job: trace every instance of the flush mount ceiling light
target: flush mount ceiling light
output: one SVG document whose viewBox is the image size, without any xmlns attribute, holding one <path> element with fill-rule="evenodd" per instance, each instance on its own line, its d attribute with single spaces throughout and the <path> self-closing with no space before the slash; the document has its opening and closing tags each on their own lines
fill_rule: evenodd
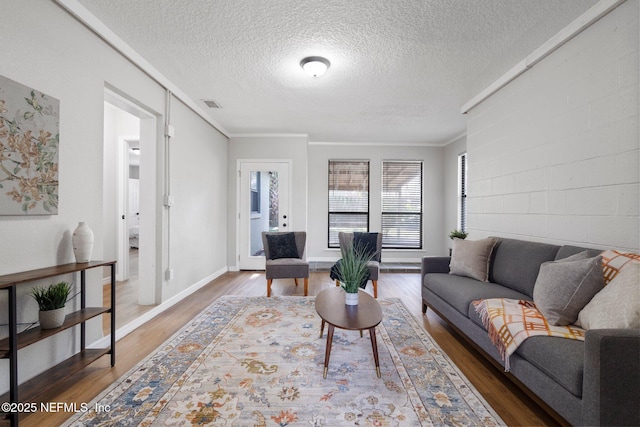
<svg viewBox="0 0 640 427">
<path fill-rule="evenodd" d="M 330 66 L 330 62 L 326 58 L 317 56 L 310 56 L 312 57 L 307 57 L 301 60 L 300 64 L 304 71 L 308 74 L 313 77 L 318 77 L 325 73 Z"/>
</svg>

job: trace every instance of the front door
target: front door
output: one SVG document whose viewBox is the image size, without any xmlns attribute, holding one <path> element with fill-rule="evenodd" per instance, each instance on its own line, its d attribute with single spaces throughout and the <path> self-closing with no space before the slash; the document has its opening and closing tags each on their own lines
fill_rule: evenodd
<svg viewBox="0 0 640 427">
<path fill-rule="evenodd" d="M 239 219 L 240 223 L 239 270 L 263 270 L 265 266 L 264 250 L 261 232 L 266 231 L 285 231 L 292 230 L 291 225 L 289 198 L 289 176 L 290 162 L 242 162 L 240 168 L 240 206 Z"/>
</svg>

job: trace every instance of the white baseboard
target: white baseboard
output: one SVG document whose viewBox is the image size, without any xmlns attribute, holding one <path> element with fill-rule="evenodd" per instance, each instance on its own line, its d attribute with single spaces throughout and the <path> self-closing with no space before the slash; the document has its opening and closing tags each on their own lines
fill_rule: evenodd
<svg viewBox="0 0 640 427">
<path fill-rule="evenodd" d="M 229 269 L 225 267 L 201 280 L 145 313 L 136 319 L 116 330 L 116 341 L 121 339 L 142 325 L 168 309 L 196 291 L 228 271 Z M 110 339 L 111 335 L 109 334 L 91 344 L 88 348 L 103 348 L 110 345 Z"/>
</svg>

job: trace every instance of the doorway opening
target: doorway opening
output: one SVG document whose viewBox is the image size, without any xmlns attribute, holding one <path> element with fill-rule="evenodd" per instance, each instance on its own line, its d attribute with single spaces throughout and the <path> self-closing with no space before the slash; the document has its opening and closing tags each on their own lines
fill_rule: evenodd
<svg viewBox="0 0 640 427">
<path fill-rule="evenodd" d="M 112 90 L 105 89 L 104 118 L 104 173 L 105 199 L 104 203 L 105 255 L 116 257 L 116 329 L 120 328 L 154 308 L 157 303 L 154 260 L 156 252 L 155 243 L 155 225 L 156 211 L 154 194 L 156 190 L 155 173 L 156 117 Z M 110 301 L 110 287 L 105 285 L 103 295 L 106 301 Z"/>
</svg>

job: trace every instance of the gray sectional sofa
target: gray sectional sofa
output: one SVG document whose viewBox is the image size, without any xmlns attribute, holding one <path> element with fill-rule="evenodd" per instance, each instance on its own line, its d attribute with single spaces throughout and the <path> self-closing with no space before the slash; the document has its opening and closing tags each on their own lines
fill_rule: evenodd
<svg viewBox="0 0 640 427">
<path fill-rule="evenodd" d="M 640 426 L 640 331 L 631 329 L 594 329 L 586 331 L 585 342 L 541 335 L 527 338 L 510 358 L 510 372 L 504 372 L 504 363 L 474 307 L 472 301 L 490 298 L 504 298 L 533 300 L 533 291 L 540 266 L 543 262 L 561 259 L 587 249 L 571 246 L 564 246 L 510 239 L 499 238 L 492 253 L 489 271 L 489 281 L 485 282 L 449 273 L 450 257 L 425 257 L 422 261 L 422 288 L 423 312 L 430 308 L 451 325 L 468 341 L 530 396 L 555 416 L 559 415 L 570 424 L 582 426 L 601 425 Z M 593 257 L 601 251 L 590 249 Z"/>
</svg>

